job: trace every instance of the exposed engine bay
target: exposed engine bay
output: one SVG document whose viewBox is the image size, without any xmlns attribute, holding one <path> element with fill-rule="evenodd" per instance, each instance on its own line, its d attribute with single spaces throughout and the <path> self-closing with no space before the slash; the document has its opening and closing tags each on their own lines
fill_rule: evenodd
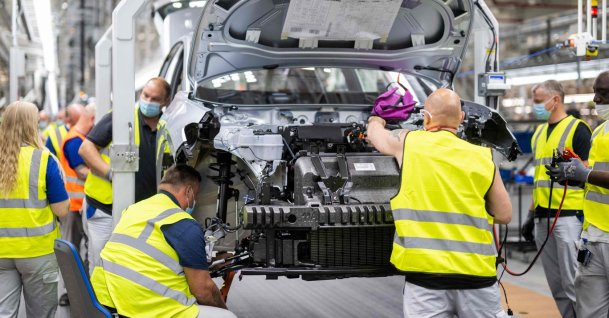
<svg viewBox="0 0 609 318">
<path fill-rule="evenodd" d="M 207 176 L 208 184 L 198 198 L 208 208 L 204 215 L 194 215 L 205 224 L 208 253 L 224 244 L 226 250 L 234 251 L 234 257 L 221 261 L 229 265 L 212 272 L 216 277 L 236 268 L 249 275 L 301 277 L 308 280 L 360 276 L 385 276 L 396 272 L 389 262 L 394 233 L 394 225 L 389 202 L 399 189 L 400 170 L 393 157 L 382 155 L 367 144 L 365 137 L 369 109 L 365 111 L 357 107 L 342 109 L 311 107 L 295 111 L 276 107 L 232 106 L 201 104 L 186 100 L 169 108 L 167 116 L 185 113 L 183 107 L 190 107 L 189 116 L 176 121 L 169 120 L 166 133 L 177 162 L 184 162 L 197 168 Z M 515 159 L 520 150 L 500 115 L 487 107 L 464 101 L 465 120 L 459 132 L 459 136 L 474 143 L 490 146 L 511 160 Z M 421 105 L 417 107 L 408 121 L 392 125 L 392 129 L 422 129 Z"/>
</svg>

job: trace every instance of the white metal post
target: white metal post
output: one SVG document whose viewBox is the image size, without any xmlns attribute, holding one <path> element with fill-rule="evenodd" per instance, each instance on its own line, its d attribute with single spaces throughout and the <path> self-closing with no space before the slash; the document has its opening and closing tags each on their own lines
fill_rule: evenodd
<svg viewBox="0 0 609 318">
<path fill-rule="evenodd" d="M 583 4 L 583 0 L 578 0 L 577 22 L 578 32 L 577 30 L 578 35 L 582 33 L 583 23 L 583 7 L 582 9 Z"/>
<path fill-rule="evenodd" d="M 18 16 L 18 0 L 12 0 L 12 46 L 10 50 L 9 65 L 9 103 L 17 100 L 18 90 L 18 81 L 19 55 L 22 54 L 18 48 L 17 36 Z"/>
<path fill-rule="evenodd" d="M 481 104 L 486 105 L 486 97 L 478 95 L 478 74 L 485 73 L 486 62 L 487 56 L 492 61 L 496 55 L 492 52 L 488 53 L 492 46 L 493 40 L 493 34 L 485 20 L 482 16 L 478 9 L 475 14 L 474 28 L 470 37 L 474 37 L 474 71 L 475 75 L 474 86 L 474 102 Z M 495 30 L 496 34 L 498 34 L 498 23 L 494 16 L 487 6 L 484 2 L 480 2 L 482 9 L 487 13 Z M 497 57 L 498 55 L 498 42 L 497 46 L 493 49 L 497 50 Z M 499 71 L 493 69 L 490 71 Z"/>
<path fill-rule="evenodd" d="M 587 15 L 586 19 L 587 23 L 586 22 L 587 28 L 587 32 L 588 34 L 592 34 L 592 21 L 591 4 L 591 0 L 587 0 Z"/>
<path fill-rule="evenodd" d="M 607 11 L 606 4 L 607 6 L 606 0 L 602 0 L 601 9 L 602 7 L 601 15 L 602 15 L 601 34 L 601 38 L 602 42 L 605 42 L 606 40 L 607 19 Z"/>
<path fill-rule="evenodd" d="M 106 114 L 107 114 L 111 107 L 111 86 L 112 76 L 111 78 L 112 71 L 111 67 L 112 29 L 110 26 L 98 41 L 95 48 L 95 74 L 96 78 L 95 82 L 96 110 L 96 123 Z"/>
<path fill-rule="evenodd" d="M 132 148 L 134 144 L 134 127 L 135 83 L 134 55 L 135 47 L 135 18 L 146 2 L 146 0 L 121 0 L 113 12 L 112 21 L 112 76 L 113 98 L 113 145 L 111 149 L 111 154 L 113 174 L 113 218 L 115 226 L 121 216 L 122 211 L 134 202 L 135 186 L 135 173 L 137 169 L 138 157 L 137 147 Z M 129 155 L 135 155 L 135 162 L 128 160 Z"/>
</svg>

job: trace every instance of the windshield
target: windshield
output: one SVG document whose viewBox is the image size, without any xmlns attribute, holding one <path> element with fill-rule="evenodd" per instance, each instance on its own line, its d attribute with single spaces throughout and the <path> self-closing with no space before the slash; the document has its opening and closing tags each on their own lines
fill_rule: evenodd
<svg viewBox="0 0 609 318">
<path fill-rule="evenodd" d="M 299 68 L 281 68 L 245 71 L 217 77 L 200 83 L 196 92 L 196 98 L 210 102 L 249 105 L 290 104 L 331 104 L 372 105 L 379 94 L 387 90 L 387 85 L 398 80 L 398 73 L 369 69 L 340 68 L 324 67 L 303 67 Z M 410 90 L 417 102 L 423 102 L 425 98 L 424 90 L 421 85 L 430 85 L 427 82 L 423 83 L 413 76 L 401 73 L 399 80 L 404 86 Z"/>
</svg>

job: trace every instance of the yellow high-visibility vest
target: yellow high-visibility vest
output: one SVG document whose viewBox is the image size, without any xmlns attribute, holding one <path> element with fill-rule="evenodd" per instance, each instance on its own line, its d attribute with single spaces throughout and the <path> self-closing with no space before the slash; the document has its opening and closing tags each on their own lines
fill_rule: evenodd
<svg viewBox="0 0 609 318">
<path fill-rule="evenodd" d="M 119 314 L 131 317 L 197 317 L 199 310 L 196 304 L 196 300 L 190 290 L 176 251 L 167 242 L 161 230 L 162 225 L 173 224 L 181 220 L 193 218 L 177 206 L 166 194 L 159 194 L 132 205 L 123 211 L 121 219 L 101 253 L 101 262 L 94 267 L 91 281 L 97 297 L 102 304 L 116 309 Z"/>
<path fill-rule="evenodd" d="M 609 232 L 609 189 L 597 186 L 587 183 L 585 192 L 584 209 L 585 218 L 584 229 L 590 224 L 606 232 Z M 592 137 L 592 145 L 589 158 L 589 163 L 593 170 L 598 171 L 609 171 L 609 122 L 606 121 L 594 130 Z"/>
<path fill-rule="evenodd" d="M 54 240 L 60 237 L 56 219 L 51 209 L 46 196 L 46 177 L 48 160 L 53 160 L 49 151 L 39 149 L 29 146 L 22 146 L 19 154 L 16 187 L 9 195 L 0 198 L 0 258 L 28 258 L 46 255 L 53 253 Z"/>
<path fill-rule="evenodd" d="M 456 274 L 491 278 L 496 276 L 495 262 L 496 256 L 492 233 L 493 217 L 486 212 L 485 197 L 493 182 L 495 169 L 490 149 L 471 144 L 446 131 L 429 132 L 425 131 L 411 131 L 407 136 L 404 147 L 404 154 L 401 173 L 401 186 L 397 195 L 390 201 L 396 228 L 391 261 L 397 269 L 409 273 Z"/>
<path fill-rule="evenodd" d="M 44 140 L 46 140 L 49 136 L 52 131 L 53 130 L 58 127 L 57 123 L 55 122 L 50 122 L 46 128 L 41 132 L 40 133 Z"/>
<path fill-rule="evenodd" d="M 84 191 L 86 195 L 103 204 L 112 204 L 113 201 L 112 196 L 112 183 L 103 176 L 98 176 L 91 171 L 90 170 L 85 181 Z M 139 109 L 139 104 L 136 103 L 134 121 L 134 139 L 135 145 L 139 147 L 140 143 L 140 132 Z M 103 148 L 100 152 L 102 158 L 106 163 L 110 165 L 110 143 L 107 147 Z M 157 124 L 157 131 L 166 123 L 161 120 Z M 169 149 L 165 142 L 161 144 L 165 146 L 164 152 L 169 152 Z M 158 152 L 161 148 L 155 147 Z"/>
<path fill-rule="evenodd" d="M 539 206 L 543 208 L 548 208 L 551 181 L 549 175 L 547 175 L 545 165 L 551 164 L 554 149 L 560 149 L 561 151 L 566 148 L 573 149 L 572 141 L 577 127 L 581 121 L 571 116 L 568 116 L 557 124 L 548 138 L 547 136 L 548 124 L 540 125 L 536 130 L 532 138 L 532 147 L 535 158 L 535 185 L 533 195 L 533 201 L 535 207 Z M 584 189 L 574 186 L 568 186 L 567 193 L 562 208 L 564 210 L 583 210 L 583 205 Z M 553 186 L 551 208 L 558 209 L 564 192 L 564 187 L 557 183 Z"/>
<path fill-rule="evenodd" d="M 63 140 L 69 131 L 65 125 L 57 126 L 56 124 L 53 128 L 49 127 L 42 133 L 47 135 L 49 139 L 50 138 L 53 149 L 56 155 L 60 160 L 63 154 L 61 147 Z"/>
</svg>

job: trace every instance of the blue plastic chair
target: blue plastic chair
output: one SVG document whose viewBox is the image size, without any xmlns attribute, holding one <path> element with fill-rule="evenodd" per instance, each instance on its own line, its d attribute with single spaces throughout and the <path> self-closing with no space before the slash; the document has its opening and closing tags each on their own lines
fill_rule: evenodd
<svg viewBox="0 0 609 318">
<path fill-rule="evenodd" d="M 104 306 L 99 303 L 93 291 L 88 273 L 85 269 L 82 261 L 76 249 L 70 242 L 60 239 L 56 239 L 54 243 L 54 248 L 55 254 L 68 294 L 70 302 L 71 317 L 112 318 L 113 316 Z"/>
</svg>

